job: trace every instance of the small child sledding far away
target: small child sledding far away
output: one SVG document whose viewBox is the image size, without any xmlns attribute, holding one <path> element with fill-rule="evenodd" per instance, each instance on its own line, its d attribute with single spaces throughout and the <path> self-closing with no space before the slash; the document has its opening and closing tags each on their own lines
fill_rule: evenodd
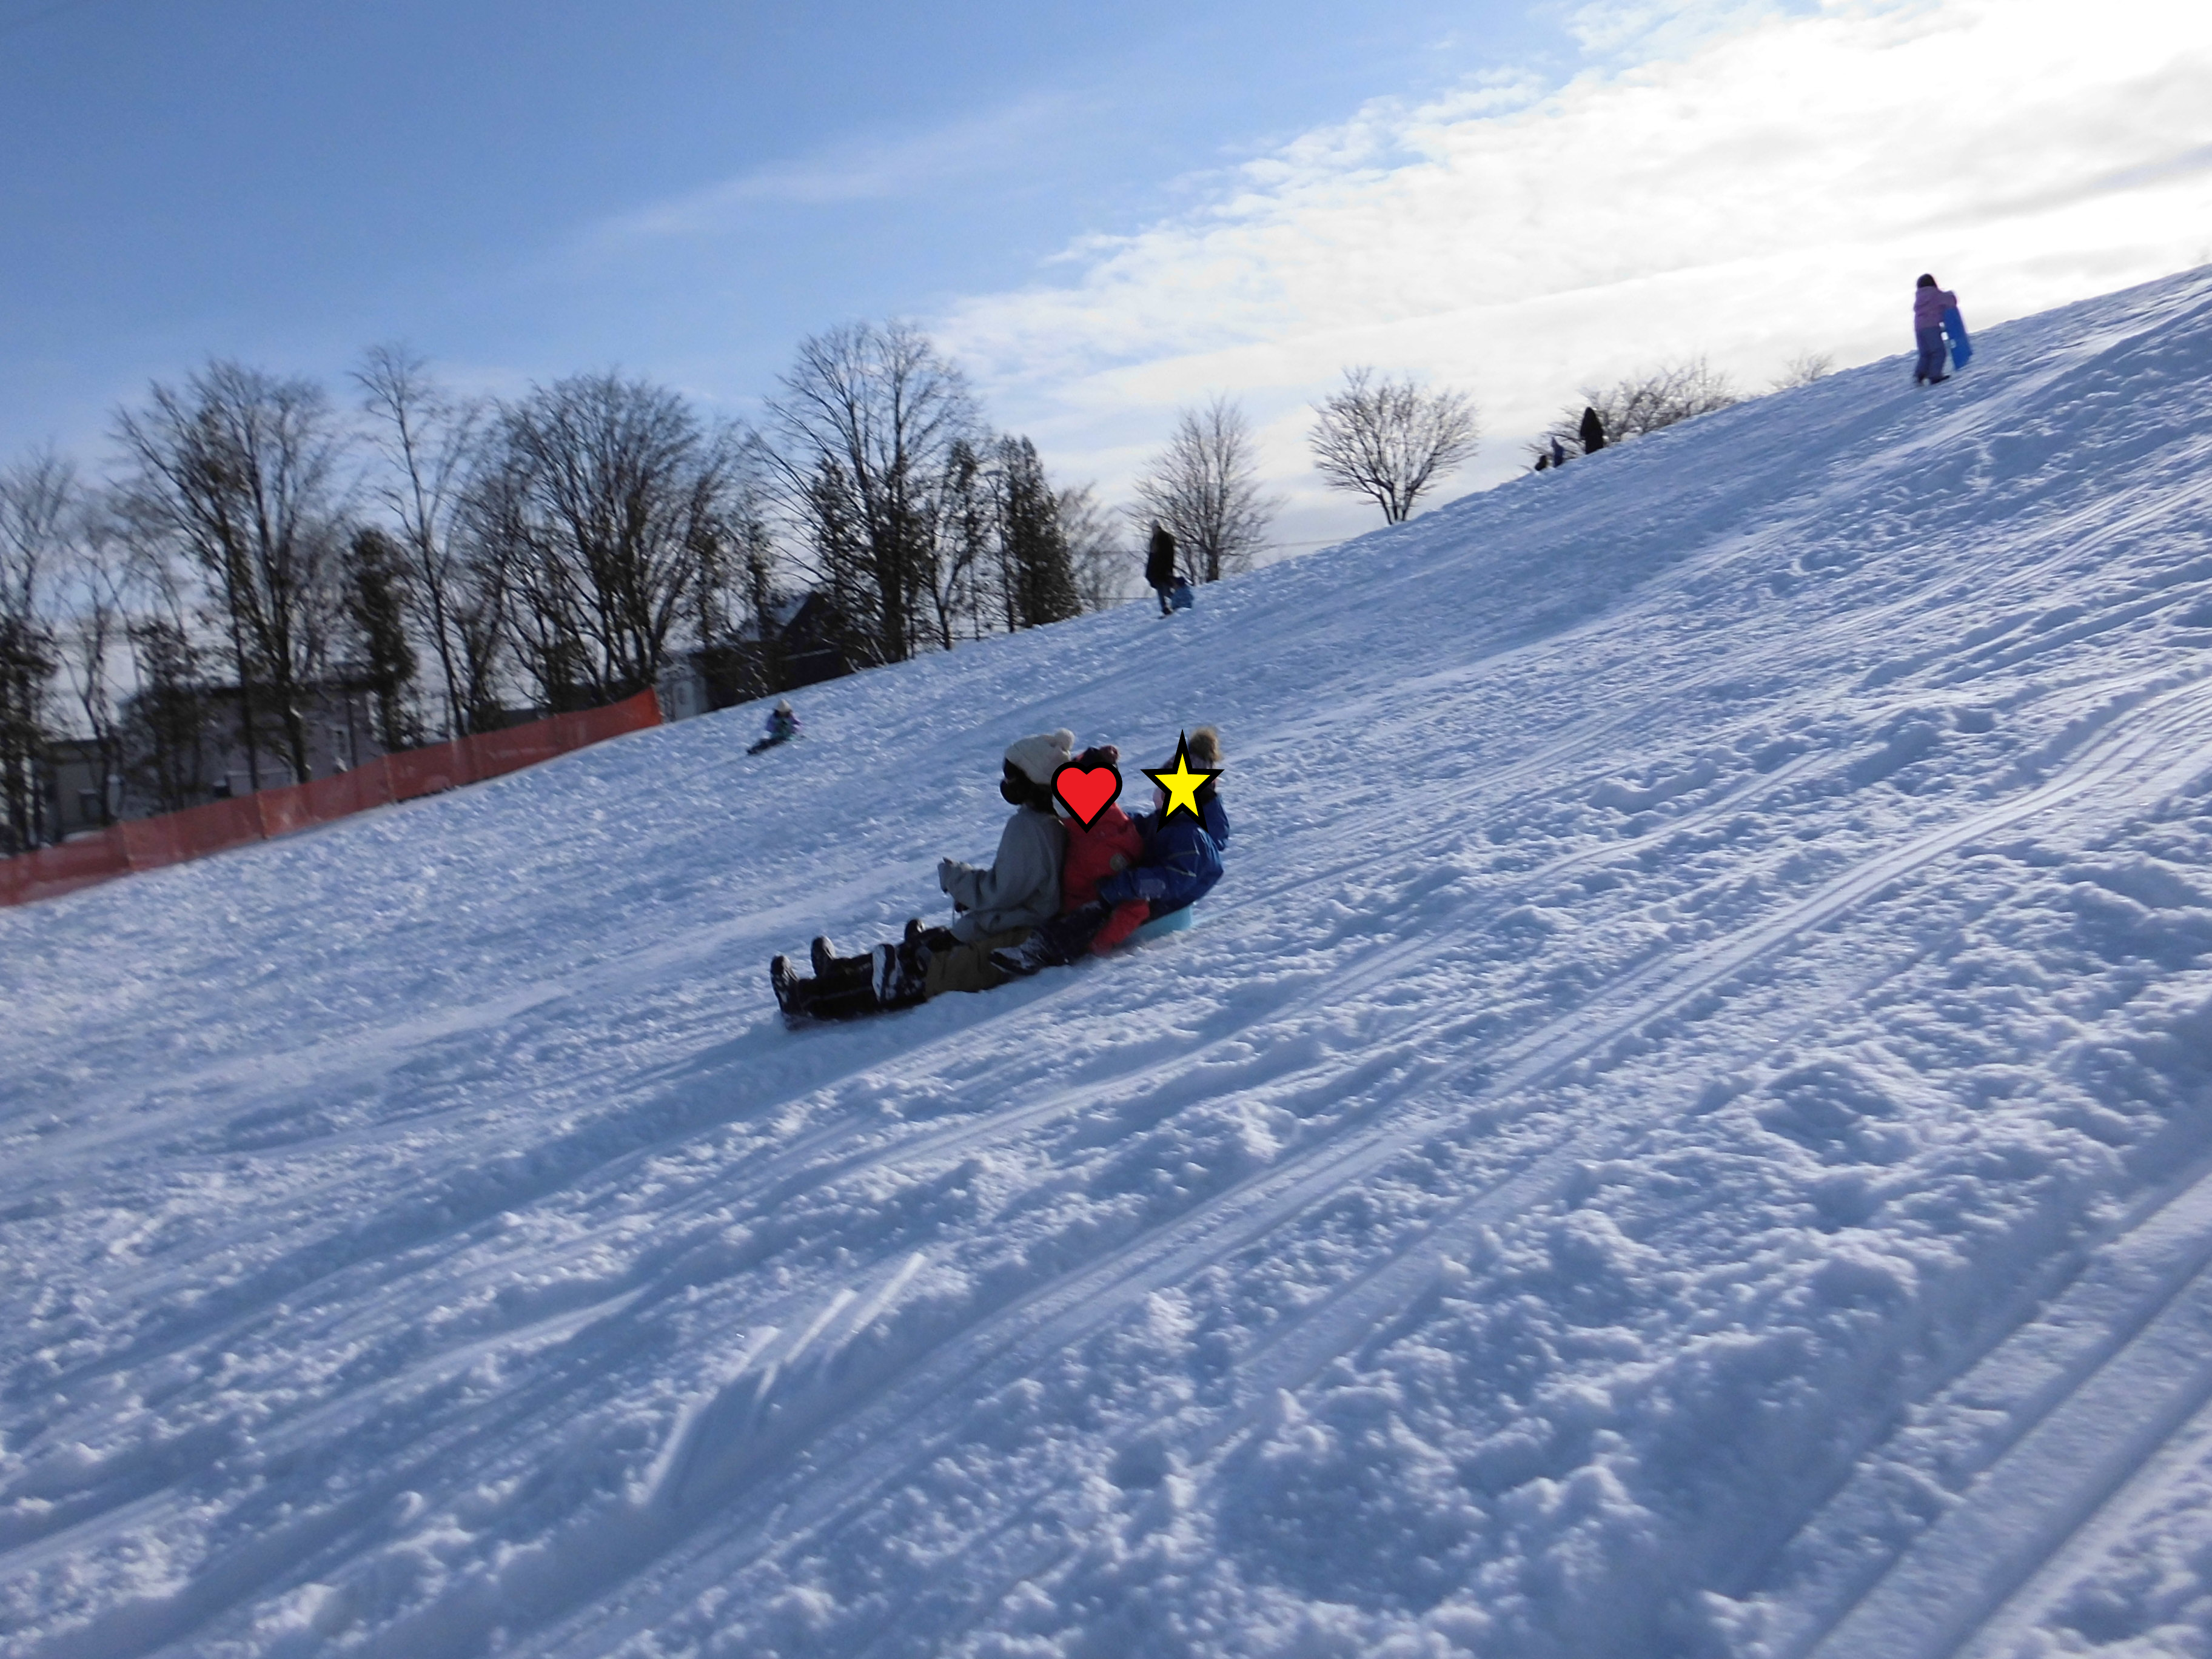
<svg viewBox="0 0 2212 1659">
<path fill-rule="evenodd" d="M 907 1006 L 949 992 L 983 991 L 1002 982 L 1005 975 L 990 963 L 992 950 L 1020 945 L 1035 927 L 1059 910 L 1066 840 L 1054 811 L 1054 776 L 1071 758 L 1074 733 L 1066 731 L 1020 738 L 1004 752 L 1001 797 L 1017 809 L 1006 823 L 993 864 L 979 867 L 948 857 L 939 864 L 939 883 L 959 912 L 950 927 L 933 928 L 911 920 L 900 944 L 881 944 L 857 956 L 839 956 L 828 938 L 812 941 L 812 978 L 800 977 L 787 957 L 778 955 L 770 964 L 771 984 L 786 1019 L 793 1023 L 850 1018 Z"/>
<path fill-rule="evenodd" d="M 1067 825 L 1069 852 L 1063 911 L 1019 945 L 993 951 L 991 963 L 1007 975 L 1020 975 L 1074 962 L 1087 951 L 1103 954 L 1121 944 L 1141 926 L 1188 908 L 1212 890 L 1222 873 L 1220 850 L 1230 836 L 1229 819 L 1218 797 L 1218 777 L 1210 775 L 1195 789 L 1196 812 L 1170 802 L 1167 791 L 1156 786 L 1153 812 L 1122 821 L 1137 842 L 1137 859 L 1097 875 L 1086 888 L 1074 878 L 1080 846 L 1109 822 L 1103 813 L 1088 833 L 1076 824 Z M 1162 772 L 1198 772 L 1218 774 L 1223 769 L 1218 734 L 1211 726 L 1190 732 Z M 1113 764 L 1119 756 L 1095 750 L 1085 757 L 1085 764 Z M 1128 842 L 1110 829 L 1103 849 L 1125 852 Z M 1085 866 L 1095 868 L 1096 856 L 1085 851 Z"/>
<path fill-rule="evenodd" d="M 748 755 L 757 755 L 770 748 L 789 742 L 799 734 L 800 723 L 788 699 L 779 699 L 769 714 L 765 735 L 748 749 Z"/>
</svg>

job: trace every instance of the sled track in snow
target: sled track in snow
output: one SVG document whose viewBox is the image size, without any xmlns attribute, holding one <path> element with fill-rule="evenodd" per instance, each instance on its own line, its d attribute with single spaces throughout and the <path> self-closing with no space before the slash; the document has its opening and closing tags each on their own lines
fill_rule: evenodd
<svg viewBox="0 0 2212 1659">
<path fill-rule="evenodd" d="M 851 1124 L 842 1117 L 825 1122 L 750 1164 L 739 1185 L 726 1185 L 665 1212 L 669 1221 L 799 1181 L 810 1188 L 884 1167 L 942 1160 L 1142 1089 L 1158 1073 L 1157 1066 L 1146 1062 L 1058 1089 L 1026 1104 L 852 1149 L 822 1164 L 814 1161 L 850 1138 Z M 1577 873 L 1637 859 L 1844 762 L 1837 753 L 1815 748 L 1765 772 L 1741 778 L 1685 811 L 1639 834 L 1585 847 L 1486 884 L 1457 902 L 1459 933 L 1479 931 Z M 1370 946 L 1325 934 L 1295 943 L 1317 957 L 1334 952 L 1326 981 L 1290 996 L 1254 1027 L 1241 1027 L 1176 1055 L 1176 1068 L 1202 1065 L 1275 1025 L 1291 1026 L 1323 1007 L 1351 1005 L 1365 991 L 1466 948 L 1460 937 L 1403 939 L 1389 927 L 1365 929 L 1387 941 Z M 1576 722 L 1536 750 L 1486 775 L 1480 786 L 1454 794 L 1446 805 L 1495 810 L 1522 798 L 1504 792 L 1525 778 L 1555 775 L 1561 758 L 1586 750 L 1590 739 L 1629 723 L 1631 713 L 1616 710 Z M 1414 1063 L 1427 1041 L 1465 1021 L 1458 1012 L 1408 1014 L 1364 1049 L 1362 1072 L 1385 1069 L 1376 1061 Z M 1230 936 L 1240 913 L 1262 911 L 1291 886 L 1310 888 L 1354 867 L 1351 864 L 1303 873 L 1296 883 L 1221 896 L 1209 935 Z M 964 1026 L 901 1054 L 910 1071 L 925 1072 L 938 1057 L 961 1058 L 970 1033 Z M 1342 1063 L 1332 1058 L 1299 1070 L 1272 1073 L 1266 1082 L 1281 1089 L 1340 1074 Z M 1030 1007 L 1048 1011 L 1073 988 L 1036 999 Z M 2136 687 L 2133 694 L 2148 697 L 2163 688 Z M 2112 720 L 2124 720 L 2131 710 L 2112 710 Z"/>
<path fill-rule="evenodd" d="M 1894 1556 L 1866 1561 L 1784 1607 L 1771 1651 L 1784 1659 L 1990 1659 L 2005 1653 L 2106 1534 L 2126 1522 L 2136 1494 L 2156 1493 L 2162 1447 L 2212 1423 L 2212 1175 L 2201 1167 L 2161 1205 L 2102 1246 L 2064 1292 L 1932 1393 L 1915 1413 L 1915 1425 L 1955 1413 L 1988 1423 L 1968 1468 L 1950 1469 L 1951 1506 Z M 1911 1449 L 1892 1441 L 1865 1455 L 1842 1492 L 1807 1520 L 1806 1528 L 1846 1531 L 1888 1473 L 1914 1468 Z"/>
<path fill-rule="evenodd" d="M 675 1579 L 643 1593 L 658 1607 L 684 1596 L 695 1572 L 720 1582 L 799 1548 L 857 1500 L 933 1457 L 975 1401 L 1017 1379 L 1045 1355 L 1101 1332 L 1200 1261 L 1231 1256 L 1436 1133 L 1486 1109 L 1504 1121 L 1533 1109 L 1498 1112 L 1498 1105 L 1747 970 L 1952 852 L 2092 795 L 2113 817 L 2154 802 L 2212 768 L 2212 689 L 2201 678 L 2146 699 L 2086 741 L 2051 778 L 2010 799 L 1914 837 L 1746 928 L 1686 970 L 1662 957 L 1633 969 L 1579 1006 L 1485 1058 L 1493 1074 L 1468 1095 L 1438 1099 L 1474 1063 L 1432 1077 L 1389 1125 L 1365 1125 L 1297 1151 L 1152 1231 L 990 1313 L 889 1384 L 839 1401 L 811 1423 L 785 1423 L 777 1447 L 686 1449 L 710 1478 L 683 1498 L 686 1510 L 706 1505 L 742 1481 L 746 1489 L 736 1535 L 688 1543 L 663 1559 Z M 1242 1395 L 1297 1385 L 1368 1334 L 1433 1279 L 1436 1257 L 1464 1247 L 1483 1227 L 1556 1193 L 1579 1162 L 1621 1146 L 1654 1121 L 1650 1116 L 1572 1131 L 1531 1154 L 1499 1182 L 1451 1206 L 1416 1239 L 1281 1328 L 1239 1365 Z M 595 1652 L 653 1619 L 618 1592 L 580 1625 L 552 1638 L 548 1651 Z M 1179 1436 L 1202 1456 L 1249 1426 L 1249 1404 L 1198 1437 Z M 895 1426 L 922 1449 L 904 1453 L 884 1450 Z"/>
<path fill-rule="evenodd" d="M 1018 1109 L 867 1147 L 810 1173 L 809 1161 L 850 1135 L 849 1122 L 828 1122 L 775 1152 L 744 1190 L 755 1191 L 793 1174 L 811 1173 L 811 1185 L 891 1163 L 943 1156 L 1105 1099 L 1144 1078 L 1141 1071 L 1109 1076 Z M 1761 776 L 1745 779 L 1682 815 L 1637 836 L 1585 848 L 1515 876 L 1464 902 L 1473 927 L 1580 869 L 1600 867 L 1667 842 L 1764 793 L 1777 789 L 1838 757 L 1814 750 Z M 1479 784 L 1441 797 L 1443 807 L 1494 810 L 1552 794 L 1553 791 L 1516 792 L 1516 786 L 1554 775 L 1562 761 L 1587 753 L 1592 741 L 1624 730 L 1637 716 L 1633 706 L 1619 705 L 1565 722 L 1529 752 L 1485 775 Z M 611 960 L 580 964 L 552 983 L 527 985 L 483 1004 L 425 1016 L 422 1025 L 442 1030 L 492 1029 L 522 1011 L 587 993 L 612 969 L 631 975 L 641 963 L 683 961 L 696 949 L 664 941 Z M 2212 581 L 2181 581 L 2122 606 L 2118 614 L 2102 611 L 2022 643 L 2013 629 L 1966 653 L 1978 674 L 2058 647 L 2079 636 L 2184 601 L 2212 586 Z M 1305 1013 L 1434 959 L 1455 947 L 1425 940 L 1358 952 L 1333 983 L 1289 1000 L 1269 1017 L 1273 1021 Z M 1261 909 L 1289 890 L 1347 874 L 1360 860 L 1349 860 L 1304 872 L 1297 880 L 1232 890 L 1216 897 L 1224 928 L 1241 913 Z M 258 1070 L 267 1057 L 229 1056 L 164 1080 L 172 1093 Z M 323 1087 L 381 1075 L 389 1069 L 381 1031 L 373 1048 L 316 1075 Z M 1392 1052 L 1409 1053 L 1448 1020 L 1433 1018 L 1400 1025 L 1385 1039 Z M 1759 671 L 1786 653 L 1787 647 L 1771 643 L 1714 672 L 1729 679 Z M 2007 573 L 2021 604 L 2047 607 L 2054 600 L 2031 580 L 2048 561 Z M 1798 513 L 1761 526 L 1759 541 L 1791 538 L 1817 515 L 1818 498 Z M 147 1358 L 205 1339 L 212 1326 L 175 1329 L 136 1358 Z M 957 1053 L 965 1029 L 912 1051 L 907 1059 L 927 1063 L 933 1052 Z M 1237 1032 L 1180 1055 L 1177 1064 L 1201 1063 L 1240 1040 Z M 1917 596 L 1876 605 L 1869 615 L 1920 611 L 1925 603 Z M 540 1184 L 550 1189 L 588 1173 L 588 1167 L 562 1167 Z M 709 1130 L 720 1119 L 710 1113 L 671 1131 L 679 1136 Z M 1557 648 L 1560 636 L 1547 635 L 1524 647 L 1504 647 L 1503 654 Z M 282 1293 L 295 1297 L 321 1276 L 287 1278 Z M 198 1268 L 182 1264 L 163 1270 L 172 1285 L 183 1284 Z M 726 768 L 727 757 L 719 756 L 692 769 L 702 776 Z M 1732 544 L 1698 556 L 1732 560 L 1744 556 Z M 1571 635 L 1610 625 L 1607 617 L 1577 623 Z M 465 1205 L 448 1231 L 482 1218 Z M 2041 532 L 2055 550 L 2067 542 L 2060 526 Z M 356 1036 L 335 1044 L 340 1051 L 364 1049 Z M 1692 672 L 1688 685 L 1710 683 L 1714 674 Z M 242 1241 L 244 1230 L 234 1238 L 209 1241 L 209 1249 Z M 669 1211 L 672 1220 L 711 1200 Z M 1941 659 L 1941 650 L 1911 665 L 1917 669 Z M 533 1194 L 520 1191 L 504 1201 L 526 1203 Z M 411 1253 L 424 1241 L 411 1236 L 402 1248 Z M 1485 658 L 1482 672 L 1493 672 L 1499 657 Z M 1955 672 L 1939 678 L 1946 687 L 1960 682 Z M 2161 502 L 2155 516 L 2171 516 L 2174 506 Z M 726 925 L 712 930 L 718 935 L 747 929 Z M 1334 940 L 1312 940 L 1311 949 L 1328 950 Z M 654 1150 L 649 1144 L 622 1155 L 624 1158 Z M 1455 683 L 1469 678 L 1464 670 L 1445 677 Z M 284 1062 L 297 1065 L 303 1056 L 288 1051 Z M 373 1126 L 347 1134 L 368 1135 L 380 1132 Z M 305 1255 L 328 1254 L 310 1245 Z"/>
<path fill-rule="evenodd" d="M 793 1334 L 779 1342 L 771 1330 L 720 1391 L 730 1399 L 703 1401 L 683 1419 L 683 1433 L 734 1428 L 743 1442 L 763 1422 L 757 1405 L 789 1406 L 792 1386 L 823 1396 L 821 1410 L 777 1424 L 775 1449 L 742 1445 L 735 1460 L 710 1450 L 704 1459 L 709 1479 L 682 1509 L 690 1513 L 743 1478 L 769 1477 L 793 1445 L 808 1469 L 826 1461 L 835 1475 L 838 1451 L 817 1458 L 805 1436 L 823 1430 L 840 1442 L 850 1437 L 839 1425 L 856 1413 L 874 1421 L 939 1405 L 934 1432 L 945 1433 L 971 1394 L 1009 1380 L 1049 1347 L 1106 1328 L 1152 1290 L 1182 1277 L 1205 1240 L 1230 1237 L 1239 1249 L 1433 1133 L 1484 1110 L 1484 1103 L 1528 1087 L 1729 976 L 1953 846 L 2094 787 L 2135 763 L 2126 739 L 2137 725 L 2157 719 L 2160 734 L 2187 726 L 2168 707 L 2187 700 L 2188 687 L 2115 714 L 2109 726 L 2087 738 L 2051 781 L 1956 829 L 1922 836 L 1899 854 L 1847 875 L 1741 935 L 1739 945 L 1708 973 L 1669 975 L 1668 952 L 1644 961 L 1572 1011 L 1503 1046 L 1495 1058 L 1509 1068 L 1470 1097 L 1435 1100 L 1473 1066 L 1433 1076 L 1388 1126 L 1351 1122 L 1060 1282 L 1042 1285 L 951 1338 L 950 1346 L 876 1408 L 867 1383 L 830 1376 L 838 1351 L 865 1323 L 852 1292 L 823 1310 L 819 1291 L 787 1316 L 763 1310 Z M 1432 1258 L 1487 1222 L 1546 1196 L 1583 1159 L 1605 1150 L 1587 1134 L 1570 1137 L 1479 1197 L 1480 1208 L 1446 1214 L 1412 1248 L 1277 1331 L 1243 1362 L 1248 1398 L 1261 1385 L 1294 1387 L 1370 1329 L 1379 1316 L 1416 1295 L 1433 1273 Z M 777 1158 L 746 1189 L 755 1193 L 798 1175 L 828 1182 L 876 1164 L 942 1158 L 1128 1088 L 1146 1086 L 1144 1073 L 1101 1079 L 1074 1098 L 1063 1094 L 1021 1110 L 934 1131 L 810 1171 L 804 1164 L 850 1127 L 833 1124 Z M 1575 871 L 1632 858 L 1837 760 L 1832 752 L 1811 751 L 1767 774 L 1745 779 L 1641 836 L 1582 848 L 1473 896 L 1465 902 L 1478 920 Z M 301 1452 L 365 1423 L 457 1370 L 477 1350 L 535 1341 L 535 1325 L 495 1332 L 451 1352 L 430 1355 L 363 1388 L 351 1389 L 271 1431 L 270 1446 Z M 432 1460 L 489 1449 L 518 1435 L 574 1389 L 581 1375 L 564 1368 L 455 1437 L 404 1459 L 378 1492 Z M 578 1584 L 607 1585 L 654 1560 L 694 1553 L 664 1505 L 671 1493 L 661 1493 L 663 1510 L 610 1544 L 604 1556 L 580 1565 Z M 1428 940 L 1357 948 L 1344 974 L 1287 1006 L 1303 1010 L 1385 981 L 1455 946 Z M 1395 1030 L 1386 1042 L 1392 1056 L 1419 1055 L 1424 1041 L 1457 1020 L 1430 1014 Z M 1188 1455 L 1201 1458 L 1249 1427 L 1249 1415 L 1234 1413 L 1185 1440 Z M 636 1300 L 640 1290 L 628 1287 L 595 1308 L 542 1323 L 574 1329 Z M 700 1449 L 672 1436 L 662 1471 L 680 1490 Z M 307 1529 L 312 1536 L 337 1538 L 367 1509 L 349 1503 L 345 1514 L 324 1517 Z M 838 1486 L 857 1495 L 897 1471 L 872 1473 L 861 1463 Z M 1303 1070 L 1323 1082 L 1346 1071 L 1340 1057 Z M 50 1547 L 100 1519 L 98 1508 L 46 1541 Z M 1244 1035 L 1234 1034 L 1176 1060 L 1187 1066 Z M 175 1334 L 163 1352 L 210 1339 L 204 1330 Z M 1029 1319 L 1052 1319 L 1044 1335 L 1022 1340 Z M 223 1570 L 203 1586 L 210 1594 L 234 1574 Z M 813 1520 L 831 1513 L 828 1502 L 805 1506 Z M 859 1457 L 872 1429 L 862 1426 L 860 1447 L 843 1455 Z M 194 1596 L 205 1618 L 219 1601 Z M 21 1568 L 38 1555 L 37 1547 L 8 1564 Z M 1539 769 L 1553 744 L 1523 763 Z M 1376 1069 L 1364 1054 L 1356 1062 L 1364 1075 Z M 725 1186 L 711 1197 L 726 1204 L 733 1194 Z M 667 1213 L 670 1219 L 698 1206 L 688 1203 Z"/>
</svg>

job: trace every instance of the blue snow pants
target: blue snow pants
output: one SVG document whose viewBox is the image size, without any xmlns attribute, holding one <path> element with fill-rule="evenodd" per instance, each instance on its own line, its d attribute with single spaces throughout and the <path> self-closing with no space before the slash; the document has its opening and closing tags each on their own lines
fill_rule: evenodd
<svg viewBox="0 0 2212 1659">
<path fill-rule="evenodd" d="M 1944 375 L 1948 348 L 1943 329 L 1939 325 L 1916 329 L 1918 357 L 1914 375 L 1916 382 L 1937 380 Z"/>
</svg>

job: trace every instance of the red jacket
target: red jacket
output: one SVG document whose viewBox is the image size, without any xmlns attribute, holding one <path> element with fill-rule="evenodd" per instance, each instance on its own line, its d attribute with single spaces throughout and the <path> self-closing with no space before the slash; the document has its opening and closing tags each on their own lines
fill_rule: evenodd
<svg viewBox="0 0 2212 1659">
<path fill-rule="evenodd" d="M 1139 832 L 1117 805 L 1109 805 L 1087 830 L 1075 822 L 1066 822 L 1066 848 L 1062 874 L 1063 915 L 1096 901 L 1099 883 L 1140 861 L 1144 848 Z M 1150 903 L 1137 898 L 1117 906 L 1092 942 L 1091 951 L 1103 954 L 1116 946 L 1150 916 Z"/>
</svg>

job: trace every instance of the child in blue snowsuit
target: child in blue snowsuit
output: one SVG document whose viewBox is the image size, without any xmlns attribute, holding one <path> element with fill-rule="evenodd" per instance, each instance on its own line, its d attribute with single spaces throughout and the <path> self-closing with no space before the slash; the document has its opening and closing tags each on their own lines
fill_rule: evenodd
<svg viewBox="0 0 2212 1659">
<path fill-rule="evenodd" d="M 765 737 L 749 748 L 748 754 L 757 754 L 768 749 L 790 741 L 799 734 L 800 723 L 788 700 L 779 700 L 769 715 Z"/>
<path fill-rule="evenodd" d="M 1137 898 L 1150 902 L 1153 920 L 1194 904 L 1209 892 L 1222 873 L 1220 850 L 1230 836 L 1227 817 L 1211 780 L 1198 791 L 1203 819 L 1195 822 L 1186 813 L 1165 819 L 1158 811 L 1131 818 L 1146 846 L 1143 861 L 1100 884 L 1099 901 L 1110 906 Z"/>
</svg>

